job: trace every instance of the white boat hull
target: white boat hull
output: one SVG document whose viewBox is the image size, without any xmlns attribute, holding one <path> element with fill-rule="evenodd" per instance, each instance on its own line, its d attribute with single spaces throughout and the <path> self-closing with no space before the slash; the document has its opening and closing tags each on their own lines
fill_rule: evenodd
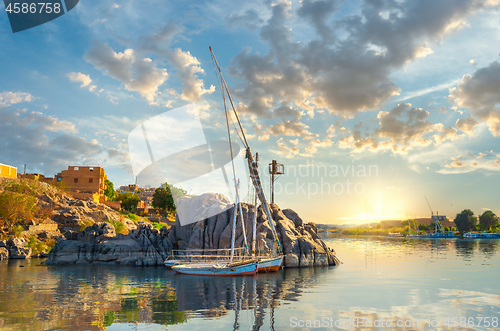
<svg viewBox="0 0 500 331">
<path fill-rule="evenodd" d="M 257 272 L 273 272 L 278 271 L 282 264 L 283 260 L 283 256 L 277 256 L 279 257 L 265 258 L 259 260 L 257 267 Z"/>
<path fill-rule="evenodd" d="M 172 266 L 172 270 L 182 274 L 192 275 L 207 276 L 228 276 L 251 275 L 255 275 L 257 271 L 257 263 L 256 261 L 248 263 L 238 263 L 226 265 L 206 265 L 192 264 L 180 265 Z"/>
</svg>

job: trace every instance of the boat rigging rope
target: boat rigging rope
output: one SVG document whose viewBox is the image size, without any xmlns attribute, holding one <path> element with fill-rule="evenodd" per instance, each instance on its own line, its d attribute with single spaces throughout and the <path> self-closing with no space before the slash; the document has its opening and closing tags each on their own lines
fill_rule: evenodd
<svg viewBox="0 0 500 331">
<path fill-rule="evenodd" d="M 231 133 L 229 122 L 229 113 L 225 97 L 223 90 L 221 85 L 221 92 L 223 97 L 225 116 L 228 134 L 232 168 L 233 172 L 233 177 L 235 188 L 235 196 L 236 196 L 234 208 L 235 208 L 233 215 L 233 228 L 232 245 L 231 262 L 232 264 L 234 248 L 235 233 L 237 218 L 237 213 L 239 208 L 239 211 L 242 223 L 242 229 L 243 233 L 246 252 L 248 252 L 248 247 L 244 220 L 239 191 L 240 181 L 236 179 L 236 174 L 234 160 L 234 156 L 232 144 Z M 221 80 L 225 85 L 224 79 L 221 72 Z M 212 56 L 212 60 L 217 63 L 215 58 L 211 52 Z M 219 81 L 217 76 L 217 80 L 219 84 Z M 235 127 L 236 132 L 238 132 Z M 245 141 L 246 144 L 246 138 Z"/>
<path fill-rule="evenodd" d="M 233 108 L 233 111 L 238 121 L 241 132 L 240 136 L 240 132 L 236 126 L 232 117 L 229 115 L 231 123 L 235 130 L 235 131 L 246 150 L 249 147 L 242 127 L 237 114 L 234 108 L 231 97 L 219 66 L 212 51 L 211 52 L 211 56 L 216 77 L 217 83 L 219 86 L 223 100 L 225 112 L 226 119 L 226 123 L 228 122 L 227 119 L 228 116 L 226 98 L 226 91 L 227 91 L 229 99 Z M 216 68 L 219 70 L 219 74 L 217 73 Z M 221 79 L 219 80 L 219 75 Z"/>
<path fill-rule="evenodd" d="M 254 164 L 252 155 L 243 129 L 237 113 L 228 88 L 217 61 L 211 47 L 209 47 L 211 54 L 212 61 L 214 65 L 214 71 L 216 66 L 220 74 L 216 72 L 217 81 L 220 86 L 223 98 L 226 121 L 228 132 L 232 166 L 235 183 L 237 202 L 239 199 L 238 186 L 236 182 L 236 178 L 230 128 L 229 123 L 229 113 L 224 92 L 224 88 L 230 102 L 234 114 L 239 125 L 240 130 L 243 137 L 242 142 L 246 149 L 249 168 L 252 180 L 263 209 L 269 220 L 269 225 L 274 236 L 277 250 L 279 254 L 282 254 L 281 245 L 274 225 L 272 216 L 263 191 L 258 170 Z M 235 204 L 235 211 L 233 215 L 233 234 L 235 230 L 237 204 Z M 232 253 L 234 248 L 234 237 L 233 235 L 232 243 Z M 241 138 L 237 129 L 236 131 L 240 139 Z M 218 78 L 219 74 L 221 79 L 220 83 Z M 242 222 L 243 220 L 243 214 L 242 216 Z M 231 257 L 231 263 L 232 261 L 232 255 Z"/>
</svg>

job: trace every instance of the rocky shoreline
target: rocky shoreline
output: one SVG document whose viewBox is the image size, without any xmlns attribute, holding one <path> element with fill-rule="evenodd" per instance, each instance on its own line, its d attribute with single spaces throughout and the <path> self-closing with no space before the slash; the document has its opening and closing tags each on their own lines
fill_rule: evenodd
<svg viewBox="0 0 500 331">
<path fill-rule="evenodd" d="M 142 265 L 163 265 L 165 259 L 176 249 L 212 249 L 229 248 L 231 244 L 232 215 L 234 206 L 216 215 L 189 225 L 181 226 L 178 217 L 174 226 L 157 229 L 147 222 L 138 222 L 135 229 L 131 229 L 128 235 L 116 234 L 113 226 L 105 222 L 96 223 L 79 232 L 69 231 L 59 237 L 57 243 L 50 252 L 46 263 L 55 265 L 64 264 L 91 264 Z M 271 208 L 278 236 L 282 244 L 285 257 L 283 266 L 290 267 L 332 266 L 341 263 L 332 249 L 328 247 L 318 236 L 316 227 L 314 223 L 303 224 L 302 219 L 291 209 L 282 210 L 274 203 Z M 273 245 L 272 234 L 268 221 L 262 210 L 258 207 L 257 241 L 261 251 L 269 251 Z M 252 238 L 252 226 L 254 206 L 250 204 L 242 204 L 244 220 L 247 238 Z M 244 244 L 243 233 L 241 224 L 237 227 L 236 246 L 241 248 Z"/>
<path fill-rule="evenodd" d="M 46 257 L 49 255 L 46 253 L 41 254 L 43 255 L 32 256 L 32 252 L 31 248 L 27 247 L 27 242 L 24 238 L 18 237 L 13 237 L 8 240 L 0 240 L 0 260 L 9 259 L 25 259 L 33 257 Z"/>
</svg>

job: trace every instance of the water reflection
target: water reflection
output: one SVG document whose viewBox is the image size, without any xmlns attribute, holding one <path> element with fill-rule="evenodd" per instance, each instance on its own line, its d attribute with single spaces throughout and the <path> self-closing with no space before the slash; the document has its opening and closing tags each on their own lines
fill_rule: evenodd
<svg viewBox="0 0 500 331">
<path fill-rule="evenodd" d="M 465 261 L 470 261 L 470 258 L 473 256 L 478 245 L 478 241 L 476 240 L 455 240 L 454 242 L 457 255 L 463 257 Z"/>
<path fill-rule="evenodd" d="M 306 288 L 314 286 L 316 277 L 334 268 L 316 268 L 285 270 L 278 273 L 263 274 L 251 277 L 204 277 L 180 275 L 161 267 L 150 267 L 146 268 L 106 266 L 42 266 L 38 260 L 0 262 L 0 328 L 12 328 L 16 330 L 42 330 L 53 329 L 76 330 L 103 330 L 114 323 L 140 322 L 161 325 L 172 325 L 186 322 L 191 318 L 219 318 L 227 316 L 231 311 L 235 312 L 234 328 L 239 329 L 239 312 L 243 310 L 254 310 L 253 330 L 258 330 L 266 323 L 274 323 L 273 315 L 274 309 L 282 305 L 283 301 L 296 301 Z"/>
<path fill-rule="evenodd" d="M 431 252 L 430 258 L 440 258 L 440 256 L 450 251 L 455 251 L 457 255 L 467 261 L 473 256 L 477 254 L 487 257 L 493 256 L 498 250 L 500 246 L 500 239 L 462 239 L 454 238 L 448 239 L 436 238 L 411 238 L 367 236 L 340 236 L 336 234 L 323 234 L 322 238 L 326 239 L 331 238 L 348 241 L 362 253 L 367 265 L 376 263 L 377 256 L 384 252 L 388 254 L 395 254 L 399 253 L 412 254 L 424 252 Z"/>
<path fill-rule="evenodd" d="M 499 240 L 414 239 L 398 238 L 326 238 L 325 242 L 336 250 L 344 264 L 338 267 L 293 269 L 250 277 L 221 278 L 180 275 L 161 267 L 73 266 L 41 266 L 40 260 L 14 261 L 0 261 L 0 330 L 98 330 L 171 329 L 194 330 L 217 328 L 222 329 L 261 330 L 290 328 L 290 317 L 305 319 L 323 318 L 346 319 L 352 317 L 420 320 L 431 318 L 462 316 L 497 316 L 500 311 L 500 293 L 498 289 Z"/>
</svg>

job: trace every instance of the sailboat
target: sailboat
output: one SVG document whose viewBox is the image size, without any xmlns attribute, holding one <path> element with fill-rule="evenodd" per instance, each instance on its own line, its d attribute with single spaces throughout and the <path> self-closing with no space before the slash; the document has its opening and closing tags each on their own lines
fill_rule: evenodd
<svg viewBox="0 0 500 331">
<path fill-rule="evenodd" d="M 209 47 L 213 63 L 218 72 L 217 77 L 220 87 L 226 112 L 226 123 L 228 127 L 228 133 L 230 137 L 229 121 L 231 121 L 240 139 L 246 150 L 246 157 L 253 186 L 255 190 L 255 196 L 253 226 L 252 257 L 258 260 L 257 272 L 263 272 L 278 271 L 283 262 L 283 256 L 281 247 L 273 221 L 269 206 L 265 197 L 258 169 L 258 152 L 255 159 L 252 153 L 237 113 L 228 88 L 219 65 L 211 47 Z M 271 256 L 256 256 L 256 234 L 257 212 L 257 206 L 258 200 L 260 200 L 263 210 L 267 218 L 274 238 L 275 248 L 275 253 Z M 227 97 L 231 106 L 231 109 L 236 119 L 238 125 L 235 125 L 228 113 L 228 109 L 226 101 L 225 93 L 227 93 Z M 245 246 L 246 244 L 246 236 L 245 238 Z M 243 222 L 243 229 L 245 228 Z"/>
<path fill-rule="evenodd" d="M 214 66 L 218 69 L 217 80 L 219 82 L 224 104 L 226 123 L 228 132 L 229 144 L 230 149 L 236 200 L 234 205 L 231 250 L 230 260 L 227 262 L 216 263 L 210 262 L 199 262 L 197 263 L 192 261 L 180 264 L 175 263 L 169 265 L 166 261 L 166 265 L 171 267 L 174 271 L 184 274 L 211 276 L 222 276 L 251 275 L 257 272 L 262 272 L 277 271 L 281 267 L 283 260 L 282 250 L 273 221 L 264 193 L 258 170 L 258 153 L 255 160 L 249 146 L 243 129 L 221 70 L 211 47 L 209 47 Z M 238 211 L 242 222 L 245 249 L 247 248 L 247 244 L 244 221 L 239 192 L 239 187 L 240 183 L 236 176 L 231 135 L 230 121 L 235 129 L 246 150 L 246 158 L 248 163 L 250 174 L 255 191 L 255 201 L 253 231 L 252 258 L 250 259 L 234 262 L 235 242 L 235 234 Z M 256 232 L 257 210 L 257 199 L 260 200 L 262 207 L 267 218 L 274 238 L 275 248 L 275 253 L 271 256 L 256 256 Z M 231 105 L 231 109 L 237 121 L 238 126 L 236 126 L 229 112 L 226 101 L 226 93 Z"/>
<path fill-rule="evenodd" d="M 415 220 L 409 219 L 408 226 L 409 224 L 409 232 L 407 236 L 408 237 L 412 238 L 416 238 L 420 237 L 420 233 L 417 225 Z"/>
</svg>

